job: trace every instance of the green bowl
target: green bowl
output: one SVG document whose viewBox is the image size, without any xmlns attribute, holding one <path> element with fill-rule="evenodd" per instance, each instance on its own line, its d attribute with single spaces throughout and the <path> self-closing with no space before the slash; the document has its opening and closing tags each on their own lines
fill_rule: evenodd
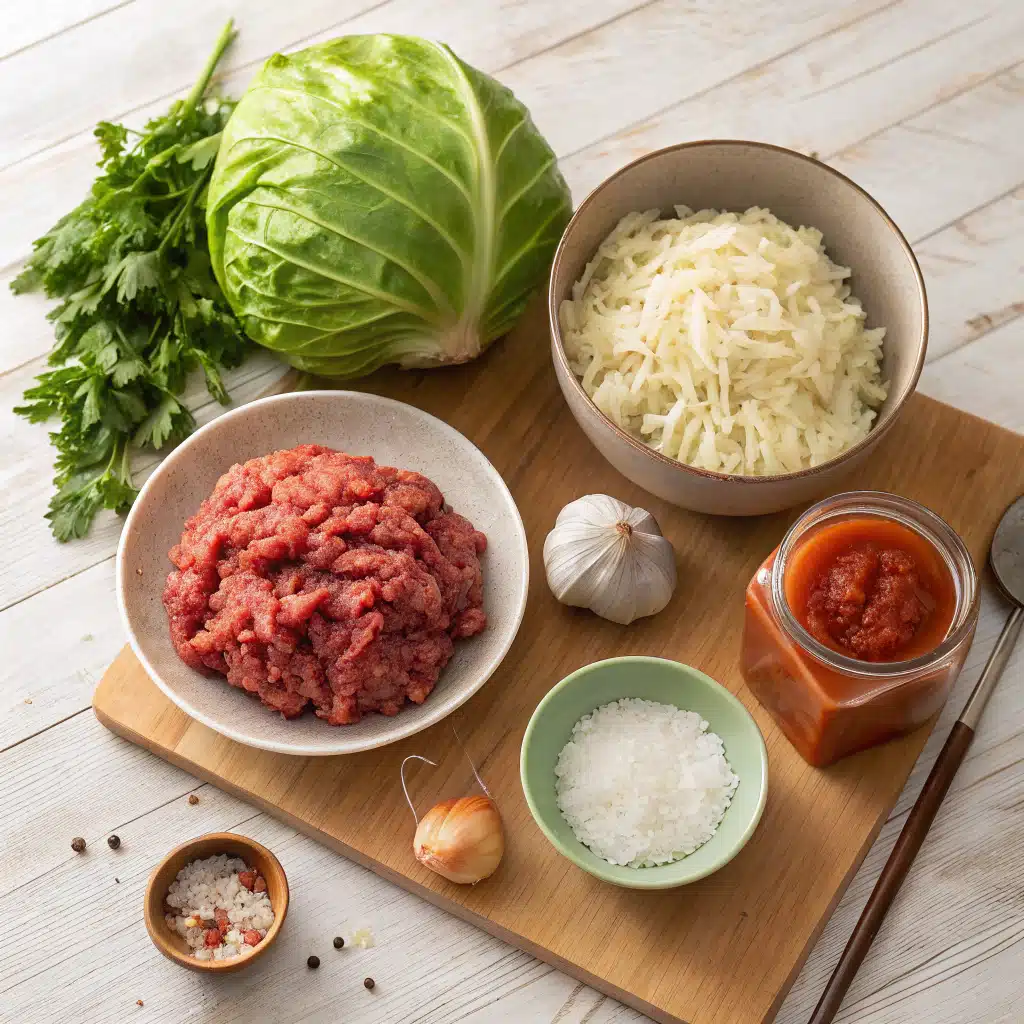
<svg viewBox="0 0 1024 1024">
<path fill-rule="evenodd" d="M 649 657 L 627 656 L 597 662 L 581 668 L 556 684 L 538 704 L 526 729 L 521 751 L 521 777 L 527 803 L 538 825 L 557 850 L 582 869 L 603 880 L 626 888 L 661 889 L 684 885 L 710 875 L 733 859 L 752 835 L 760 819 L 767 796 L 767 753 L 763 738 L 751 715 L 736 697 L 705 674 L 675 661 Z M 557 806 L 554 767 L 578 719 L 600 706 L 626 697 L 643 698 L 699 713 L 724 742 L 726 757 L 740 781 L 726 814 L 712 839 L 688 856 L 670 864 L 653 867 L 635 868 L 610 864 L 578 841 Z"/>
</svg>

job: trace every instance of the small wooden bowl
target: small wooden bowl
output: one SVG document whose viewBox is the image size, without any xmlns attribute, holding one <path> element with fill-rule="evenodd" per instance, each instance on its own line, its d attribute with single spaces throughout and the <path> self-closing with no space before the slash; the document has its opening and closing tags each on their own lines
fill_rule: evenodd
<svg viewBox="0 0 1024 1024">
<path fill-rule="evenodd" d="M 211 833 L 189 841 L 171 851 L 153 872 L 147 885 L 144 907 L 145 924 L 153 942 L 162 954 L 179 965 L 195 971 L 214 973 L 228 973 L 247 966 L 264 953 L 277 937 L 286 917 L 289 899 L 288 881 L 281 864 L 271 851 L 250 838 L 230 833 Z M 226 854 L 242 858 L 250 868 L 255 868 L 266 879 L 268 895 L 276 917 L 266 936 L 251 952 L 224 960 L 196 960 L 184 940 L 167 926 L 163 909 L 163 901 L 177 873 L 189 862 L 218 854 Z"/>
</svg>

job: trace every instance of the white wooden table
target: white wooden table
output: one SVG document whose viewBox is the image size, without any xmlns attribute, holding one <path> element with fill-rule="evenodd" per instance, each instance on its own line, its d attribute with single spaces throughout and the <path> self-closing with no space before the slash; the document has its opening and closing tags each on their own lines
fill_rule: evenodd
<svg viewBox="0 0 1024 1024">
<path fill-rule="evenodd" d="M 105 732 L 88 710 L 92 687 L 124 641 L 113 597 L 113 558 L 120 522 L 105 517 L 86 540 L 63 547 L 52 541 L 43 518 L 52 474 L 45 430 L 14 417 L 10 410 L 43 362 L 52 338 L 40 298 L 12 298 L 7 287 L 35 237 L 78 200 L 93 176 L 92 126 L 100 117 L 138 122 L 189 87 L 227 15 L 237 15 L 242 32 L 227 62 L 226 87 L 237 94 L 266 55 L 343 33 L 387 30 L 433 35 L 516 90 L 555 149 L 577 199 L 622 162 L 654 147 L 698 137 L 747 137 L 812 151 L 865 186 L 886 206 L 914 244 L 927 275 L 934 327 L 921 390 L 1015 430 L 1024 430 L 1024 8 L 1020 0 L 646 0 L 386 0 L 35 0 L 0 7 L 0 564 L 0 1022 L 261 1021 L 602 1024 L 643 1018 L 551 968 L 408 895 L 269 818 Z M 1024 645 L 1014 657 L 916 866 L 838 1016 L 844 1022 L 956 1024 L 1024 1021 Z M 275 950 L 252 972 L 213 981 L 164 962 L 145 936 L 140 901 L 147 873 L 165 850 L 188 836 L 215 829 L 241 829 L 277 850 L 294 884 L 289 924 Z M 947 730 L 1000 627 L 1005 608 L 989 589 L 974 651 L 944 718 L 892 816 L 805 966 L 777 1020 L 791 1024 L 807 1018 Z M 281 371 L 262 356 L 232 376 L 237 401 L 251 399 Z M 330 938 L 366 923 L 378 938 L 374 950 L 334 952 Z M 196 388 L 192 404 L 202 422 L 218 412 Z M 83 857 L 68 846 L 75 834 L 89 840 Z M 315 974 L 304 963 L 315 951 L 324 964 Z M 116 854 L 104 842 L 115 831 L 123 841 Z"/>
</svg>

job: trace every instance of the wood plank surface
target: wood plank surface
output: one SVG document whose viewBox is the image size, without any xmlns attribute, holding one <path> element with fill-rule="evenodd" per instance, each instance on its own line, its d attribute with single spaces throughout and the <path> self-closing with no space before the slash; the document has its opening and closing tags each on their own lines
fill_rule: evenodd
<svg viewBox="0 0 1024 1024">
<path fill-rule="evenodd" d="M 230 742 L 180 712 L 152 685 L 130 651 L 120 655 L 97 689 L 93 705 L 103 724 L 185 769 L 239 795 L 386 877 L 660 1020 L 708 1024 L 759 1024 L 772 1019 L 809 950 L 884 821 L 927 738 L 927 730 L 817 772 L 802 761 L 746 689 L 737 667 L 744 587 L 758 564 L 779 541 L 795 511 L 737 521 L 688 513 L 645 495 L 606 464 L 574 422 L 549 371 L 544 310 L 538 301 L 514 332 L 470 366 L 425 373 L 383 371 L 355 385 L 423 407 L 461 430 L 489 456 L 512 490 L 523 515 L 530 544 L 532 583 L 526 615 L 517 641 L 490 683 L 457 716 L 460 732 L 488 779 L 506 823 L 509 847 L 499 875 L 472 890 L 445 884 L 413 861 L 408 842 L 412 823 L 399 784 L 398 765 L 408 753 L 421 753 L 441 763 L 437 774 L 416 772 L 411 791 L 419 804 L 469 786 L 467 768 L 447 722 L 397 745 L 351 757 L 309 760 L 252 750 Z M 518 779 L 519 748 L 527 720 L 540 697 L 563 675 L 594 659 L 626 652 L 668 656 L 694 665 L 720 680 L 748 703 L 767 739 L 770 763 L 769 800 L 761 826 L 743 854 L 713 877 L 678 892 L 647 894 L 612 889 L 571 866 L 550 847 L 530 818 Z M 961 533 L 978 563 L 983 564 L 997 511 L 1024 489 L 1024 438 L 917 395 L 888 439 L 848 485 L 901 492 L 935 509 Z M 677 551 L 682 580 L 670 605 L 659 615 L 624 628 L 557 604 L 547 588 L 540 559 L 543 539 L 563 504 L 587 490 L 611 494 L 652 510 Z M 992 514 L 979 517 L 974 499 L 979 490 L 989 496 Z"/>
<path fill-rule="evenodd" d="M 602 1024 L 643 1019 L 635 1012 L 401 890 L 207 786 L 201 806 L 178 813 L 191 780 L 109 734 L 86 713 L 92 687 L 125 639 L 112 596 L 112 560 L 121 523 L 104 514 L 89 543 L 57 546 L 42 519 L 53 461 L 45 426 L 33 427 L 9 415 L 53 340 L 42 297 L 12 297 L 6 288 L 35 238 L 82 196 L 94 174 L 96 116 L 138 122 L 166 108 L 168 91 L 187 87 L 224 19 L 234 14 L 244 36 L 226 61 L 225 87 L 237 95 L 264 56 L 350 31 L 405 31 L 448 40 L 463 57 L 520 91 L 547 126 L 576 199 L 635 154 L 701 135 L 757 138 L 840 160 L 909 231 L 928 283 L 932 326 L 929 361 L 919 389 L 1020 431 L 1024 372 L 1021 224 L 1024 171 L 1014 147 L 1024 132 L 1019 76 L 1004 75 L 1024 57 L 1024 9 L 1019 0 L 896 0 L 840 5 L 824 0 L 693 0 L 683 6 L 639 0 L 398 0 L 232 4 L 216 0 L 40 0 L 0 9 L 0 153 L 16 161 L 0 171 L 0 326 L 0 487 L 0 650 L 0 779 L 6 795 L 0 822 L 0 910 L 9 924 L 0 940 L 0 1021 L 113 1023 L 132 1013 L 148 1021 L 255 1021 L 363 1024 Z M 1010 663 L 952 792 L 836 1021 L 845 1024 L 1017 1024 L 1024 1019 L 1024 909 L 1016 880 L 1024 869 L 1024 650 L 1023 644 Z M 281 944 L 261 970 L 214 988 L 163 961 L 150 947 L 138 912 L 147 871 L 167 848 L 198 832 L 233 827 L 270 843 L 312 895 L 296 904 Z M 949 704 L 880 834 L 779 1012 L 778 1024 L 804 1023 L 947 731 L 1002 625 L 1006 607 L 986 580 L 977 639 Z M 329 937 L 353 921 L 374 926 L 379 946 L 347 961 L 330 961 Z M 43 897 L 48 918 L 76 923 L 44 956 L 20 944 Z M 258 396 L 282 372 L 267 360 L 228 379 L 237 403 Z M 189 400 L 205 421 L 218 413 L 195 388 Z M 70 852 L 70 835 L 90 840 L 85 859 Z M 313 951 L 325 959 L 315 978 L 304 966 Z M 105 848 L 110 830 L 124 840 L 116 856 Z M 372 999 L 360 986 L 366 972 L 378 977 Z M 776 18 L 765 36 L 750 29 Z"/>
</svg>

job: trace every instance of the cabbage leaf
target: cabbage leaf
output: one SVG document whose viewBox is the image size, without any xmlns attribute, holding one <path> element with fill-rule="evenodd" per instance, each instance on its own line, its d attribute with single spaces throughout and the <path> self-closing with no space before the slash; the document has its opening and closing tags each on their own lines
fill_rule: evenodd
<svg viewBox="0 0 1024 1024">
<path fill-rule="evenodd" d="M 571 213 L 571 197 L 551 151 L 524 107 L 504 86 L 458 59 L 447 46 L 412 37 L 375 35 L 346 37 L 268 60 L 237 106 L 224 131 L 206 204 L 211 257 L 216 277 L 249 336 L 304 371 L 332 377 L 357 377 L 390 362 L 415 368 L 468 361 L 511 328 L 546 275 L 552 254 Z"/>
</svg>

